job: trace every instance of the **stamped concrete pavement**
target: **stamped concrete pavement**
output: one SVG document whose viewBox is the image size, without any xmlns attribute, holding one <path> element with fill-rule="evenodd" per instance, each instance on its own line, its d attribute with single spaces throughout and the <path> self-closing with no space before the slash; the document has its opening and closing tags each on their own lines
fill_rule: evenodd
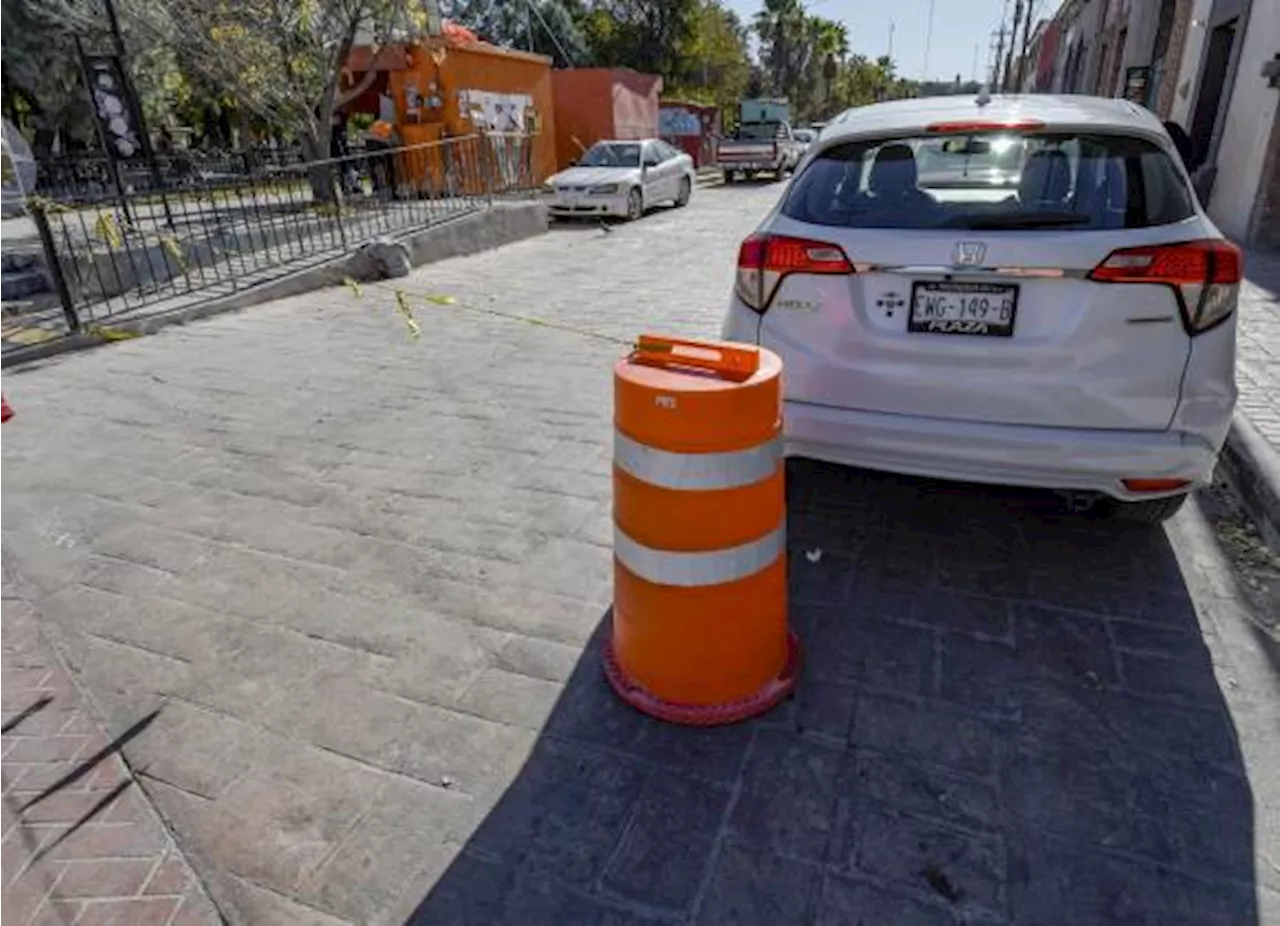
<svg viewBox="0 0 1280 926">
<path fill-rule="evenodd" d="M 1246 414 L 1276 453 L 1280 454 L 1280 254 L 1251 251 L 1245 257 L 1246 280 L 1241 286 L 1237 373 L 1238 386 L 1240 390 L 1239 408 Z"/>
<path fill-rule="evenodd" d="M 390 287 L 326 291 L 22 370 L 4 383 L 19 416 L 4 427 L 4 558 L 115 735 L 159 711 L 123 752 L 230 923 L 256 924 L 944 924 L 1152 923 L 1239 926 L 1280 923 L 1280 650 L 1258 618 L 1279 603 L 1240 582 L 1209 510 L 1194 503 L 1166 529 L 1125 529 L 1062 512 L 1051 498 L 793 463 L 789 481 L 792 614 L 807 654 L 797 698 L 760 720 L 727 728 L 691 731 L 653 723 L 617 703 L 600 678 L 597 640 L 610 600 L 610 364 L 642 329 L 695 335 L 715 333 L 737 243 L 772 204 L 778 186 L 700 189 L 691 206 L 606 231 L 590 225 L 420 270 L 403 283 L 423 336 L 408 338 Z"/>
</svg>

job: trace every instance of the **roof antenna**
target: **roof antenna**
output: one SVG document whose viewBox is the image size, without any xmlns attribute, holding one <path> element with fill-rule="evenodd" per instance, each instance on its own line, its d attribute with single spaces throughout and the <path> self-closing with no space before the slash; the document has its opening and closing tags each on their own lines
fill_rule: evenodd
<svg viewBox="0 0 1280 926">
<path fill-rule="evenodd" d="M 991 102 L 991 96 L 989 86 L 986 82 L 980 87 L 975 103 L 980 107 L 987 105 Z"/>
</svg>

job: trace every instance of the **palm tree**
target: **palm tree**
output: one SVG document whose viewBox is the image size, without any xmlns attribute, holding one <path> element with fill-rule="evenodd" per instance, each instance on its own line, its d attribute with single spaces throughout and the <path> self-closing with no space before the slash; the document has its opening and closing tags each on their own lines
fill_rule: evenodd
<svg viewBox="0 0 1280 926">
<path fill-rule="evenodd" d="M 824 116 L 831 99 L 831 91 L 849 53 L 849 40 L 846 26 L 842 23 L 814 16 L 810 21 L 810 26 L 813 37 L 813 58 L 819 66 L 817 70 L 820 76 L 819 91 L 816 95 L 814 110 L 809 116 Z"/>
</svg>

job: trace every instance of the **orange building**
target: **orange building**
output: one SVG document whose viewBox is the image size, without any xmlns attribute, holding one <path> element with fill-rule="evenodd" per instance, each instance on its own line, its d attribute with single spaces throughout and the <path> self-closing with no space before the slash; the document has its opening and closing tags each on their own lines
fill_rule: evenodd
<svg viewBox="0 0 1280 926">
<path fill-rule="evenodd" d="M 377 112 L 377 97 L 384 92 L 394 100 L 398 117 L 396 126 L 403 144 L 414 145 L 446 138 L 497 132 L 523 133 L 531 137 L 530 169 L 534 183 L 539 183 L 556 170 L 551 58 L 491 45 L 456 27 L 439 37 L 421 38 L 410 44 L 385 47 L 375 56 L 368 46 L 354 47 L 346 65 L 354 82 L 371 68 L 379 74 L 365 94 L 348 106 L 349 112 Z"/>
<path fill-rule="evenodd" d="M 657 137 L 659 129 L 659 101 L 663 85 L 662 78 L 623 68 L 585 68 L 552 71 L 555 120 L 555 147 L 557 168 L 564 169 L 596 141 L 609 138 L 626 139 Z"/>
</svg>

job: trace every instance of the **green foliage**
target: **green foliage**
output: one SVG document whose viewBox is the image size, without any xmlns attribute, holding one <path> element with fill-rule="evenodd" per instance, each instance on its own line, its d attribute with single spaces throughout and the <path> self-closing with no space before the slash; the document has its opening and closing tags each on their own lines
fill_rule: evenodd
<svg viewBox="0 0 1280 926">
<path fill-rule="evenodd" d="M 680 66 L 678 72 L 668 76 L 664 93 L 667 97 L 719 105 L 726 110 L 732 108 L 745 94 L 751 75 L 751 65 L 748 49 L 748 32 L 737 15 L 714 0 L 701 0 L 693 15 L 690 33 L 680 50 Z"/>
<path fill-rule="evenodd" d="M 579 0 L 521 0 L 499 3 L 492 0 L 459 0 L 448 9 L 449 18 L 469 28 L 491 43 L 535 52 L 552 58 L 558 68 L 591 63 L 592 53 L 581 25 L 585 17 L 585 11 Z"/>
<path fill-rule="evenodd" d="M 893 62 L 886 57 L 872 60 L 860 55 L 850 55 L 849 36 L 844 24 L 808 14 L 800 0 L 765 0 L 763 8 L 756 15 L 753 27 L 759 39 L 762 91 L 767 95 L 789 98 L 798 122 L 826 120 L 847 108 L 880 100 L 914 95 L 914 85 L 895 76 Z"/>
<path fill-rule="evenodd" d="M 845 24 L 811 14 L 802 0 L 767 0 L 748 26 L 720 0 L 451 0 L 442 12 L 493 43 L 549 54 L 558 66 L 618 66 L 663 76 L 666 97 L 717 104 L 730 115 L 744 96 L 776 95 L 790 100 L 797 123 L 828 119 L 845 108 L 887 98 L 915 95 L 919 87 L 896 76 L 891 60 L 850 54 L 850 38 Z M 199 136 L 212 131 L 218 143 L 231 144 L 234 127 L 253 127 L 276 136 L 299 139 L 313 158 L 327 155 L 329 117 L 335 107 L 363 92 L 372 74 L 358 87 L 343 82 L 342 67 L 358 34 L 374 44 L 422 33 L 425 24 L 419 0 L 116 0 L 132 73 L 149 127 L 191 125 Z M 74 37 L 78 34 L 92 50 L 111 47 L 101 9 L 95 0 L 2 0 L 5 77 L 24 127 L 41 153 L 57 130 L 91 143 L 94 125 L 75 56 Z"/>
<path fill-rule="evenodd" d="M 34 140 L 33 147 L 38 157 L 46 154 L 56 132 L 60 129 L 85 141 L 93 137 L 92 111 L 82 85 L 72 29 L 38 0 L 4 0 L 0 5 L 0 25 L 4 50 L 4 78 L 7 92 L 11 92 L 17 106 L 21 125 Z"/>
</svg>

